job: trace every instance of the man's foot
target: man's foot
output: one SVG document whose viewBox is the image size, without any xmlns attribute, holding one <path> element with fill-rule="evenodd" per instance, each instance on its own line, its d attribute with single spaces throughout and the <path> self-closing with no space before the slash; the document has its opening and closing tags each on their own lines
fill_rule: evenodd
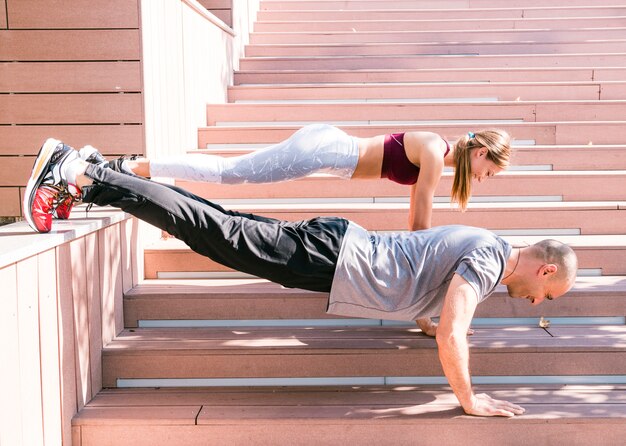
<svg viewBox="0 0 626 446">
<path fill-rule="evenodd" d="M 86 145 L 79 150 L 78 154 L 81 159 L 89 163 L 101 165 L 107 167 L 107 161 L 97 149 L 90 145 Z M 69 218 L 72 209 L 76 201 L 72 196 L 68 196 L 55 207 L 53 214 L 54 217 L 65 220 Z"/>
<path fill-rule="evenodd" d="M 132 161 L 137 159 L 139 155 L 123 155 L 117 158 L 107 161 L 101 153 L 95 148 L 89 145 L 80 148 L 79 152 L 80 158 L 89 163 L 94 164 L 101 165 L 102 167 L 109 168 L 117 172 L 128 174 L 135 174 L 130 170 L 124 166 L 125 161 Z"/>
<path fill-rule="evenodd" d="M 64 169 L 68 163 L 79 158 L 77 151 L 57 140 L 50 138 L 43 144 L 35 161 L 32 172 L 25 190 L 23 204 L 24 215 L 30 226 L 37 232 L 49 232 L 52 224 L 52 214 L 59 205 L 64 204 L 64 208 L 60 211 L 64 216 L 69 217 L 68 200 L 72 202 L 77 201 L 81 193 L 72 185 L 68 184 Z"/>
<path fill-rule="evenodd" d="M 97 149 L 90 145 L 86 145 L 79 150 L 79 155 L 81 159 L 91 164 L 99 164 L 97 165 L 105 164 L 107 161 L 101 153 Z"/>
</svg>

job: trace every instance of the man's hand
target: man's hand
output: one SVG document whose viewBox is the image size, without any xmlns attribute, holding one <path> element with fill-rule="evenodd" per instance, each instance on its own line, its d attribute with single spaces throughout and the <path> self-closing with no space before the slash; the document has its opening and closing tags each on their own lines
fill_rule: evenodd
<svg viewBox="0 0 626 446">
<path fill-rule="evenodd" d="M 470 415 L 481 416 L 499 416 L 512 417 L 515 415 L 520 415 L 524 413 L 525 409 L 517 405 L 507 401 L 494 399 L 485 393 L 481 394 L 473 395 L 471 408 L 467 409 L 464 408 L 465 412 Z"/>
<path fill-rule="evenodd" d="M 434 323 L 431 318 L 427 317 L 428 318 L 421 318 L 416 320 L 417 325 L 422 331 L 426 336 L 436 337 L 436 332 L 438 325 L 435 321 Z M 469 336 L 474 334 L 474 329 L 468 328 L 467 335 Z"/>
</svg>

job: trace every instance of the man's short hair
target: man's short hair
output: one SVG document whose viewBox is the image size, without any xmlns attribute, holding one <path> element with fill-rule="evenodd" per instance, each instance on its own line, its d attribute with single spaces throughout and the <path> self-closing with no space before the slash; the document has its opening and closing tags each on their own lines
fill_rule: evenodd
<svg viewBox="0 0 626 446">
<path fill-rule="evenodd" d="M 546 263 L 556 264 L 558 269 L 552 280 L 556 280 L 567 283 L 570 288 L 574 283 L 578 267 L 577 257 L 573 249 L 569 246 L 559 241 L 551 239 L 547 239 L 539 242 L 534 245 L 534 249 L 535 255 Z"/>
</svg>

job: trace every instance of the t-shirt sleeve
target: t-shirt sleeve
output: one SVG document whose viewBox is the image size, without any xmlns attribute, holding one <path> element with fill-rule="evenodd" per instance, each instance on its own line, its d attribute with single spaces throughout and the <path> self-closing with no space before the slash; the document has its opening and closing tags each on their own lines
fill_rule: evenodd
<svg viewBox="0 0 626 446">
<path fill-rule="evenodd" d="M 500 261 L 500 257 L 494 249 L 490 248 L 481 248 L 472 251 L 463 257 L 455 272 L 465 279 L 475 291 L 477 294 L 479 303 L 486 299 L 492 293 L 499 281 L 503 266 Z"/>
</svg>

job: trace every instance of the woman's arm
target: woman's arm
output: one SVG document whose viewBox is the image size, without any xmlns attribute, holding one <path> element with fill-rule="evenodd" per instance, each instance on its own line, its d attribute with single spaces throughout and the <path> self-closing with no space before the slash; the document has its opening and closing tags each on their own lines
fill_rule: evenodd
<svg viewBox="0 0 626 446">
<path fill-rule="evenodd" d="M 411 188 L 409 216 L 409 230 L 413 231 L 416 230 L 427 229 L 432 226 L 432 208 L 435 191 L 443 172 L 444 165 L 443 154 L 443 146 L 445 143 L 437 135 L 437 139 L 429 138 L 430 141 L 426 142 L 418 147 L 420 171 L 417 181 Z"/>
</svg>

